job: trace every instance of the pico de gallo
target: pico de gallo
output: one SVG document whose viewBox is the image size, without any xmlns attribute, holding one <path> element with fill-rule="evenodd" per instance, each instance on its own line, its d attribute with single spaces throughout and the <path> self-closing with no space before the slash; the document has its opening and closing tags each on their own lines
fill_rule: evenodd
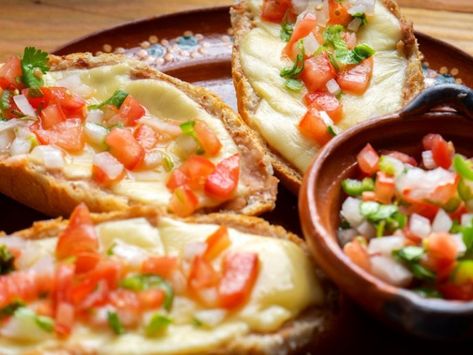
<svg viewBox="0 0 473 355">
<path fill-rule="evenodd" d="M 373 56 L 376 52 L 369 45 L 357 42 L 357 32 L 369 22 L 370 16 L 374 14 L 375 0 L 323 0 L 318 1 L 282 0 L 264 0 L 261 16 L 263 20 L 281 24 L 280 38 L 288 43 L 283 50 L 282 55 L 292 60 L 294 65 L 281 70 L 280 74 L 285 80 L 285 86 L 287 90 L 299 92 L 305 90 L 304 102 L 307 107 L 307 112 L 301 119 L 298 126 L 300 133 L 321 147 L 340 131 L 336 124 L 343 118 L 343 107 L 340 99 L 343 94 L 363 95 L 369 87 L 374 65 Z"/>
<path fill-rule="evenodd" d="M 146 337 L 164 337 L 170 324 L 187 324 L 194 327 L 214 327 L 244 305 L 248 300 L 259 273 L 259 256 L 255 253 L 231 249 L 232 243 L 226 226 L 216 226 L 214 231 L 202 242 L 191 242 L 185 245 L 183 255 L 171 255 L 146 249 L 111 238 L 112 244 L 108 246 L 99 235 L 86 206 L 82 204 L 75 209 L 66 228 L 57 237 L 38 241 L 12 236 L 0 238 L 0 335 L 4 338 L 15 340 L 41 341 L 54 337 L 65 341 L 82 325 L 107 334 L 119 336 L 128 332 L 139 333 Z M 179 306 L 185 298 L 200 306 L 185 319 L 174 319 L 172 315 L 179 315 Z M 50 245 L 51 253 L 39 253 Z M 42 246 L 37 243 L 43 241 L 47 243 Z"/>
<path fill-rule="evenodd" d="M 43 51 L 30 47 L 24 50 L 23 58 L 13 57 L 0 67 L 0 156 L 4 159 L 12 157 L 28 155 L 35 161 L 43 165 L 46 170 L 57 173 L 64 169 L 65 163 L 69 158 L 92 150 L 94 155 L 91 167 L 91 182 L 102 189 L 110 189 L 123 180 L 130 178 L 130 173 L 146 171 L 163 173 L 164 182 L 172 195 L 169 202 L 170 211 L 184 217 L 201 207 L 218 204 L 233 198 L 239 181 L 240 161 L 238 153 L 221 159 L 222 144 L 215 132 L 204 120 L 194 119 L 182 122 L 161 119 L 153 116 L 138 100 L 124 90 L 118 89 L 106 100 L 99 102 L 93 96 L 95 90 L 81 82 L 79 77 L 62 80 L 62 86 L 45 86 L 43 77 L 49 70 L 48 55 Z"/>
<path fill-rule="evenodd" d="M 465 301 L 473 301 L 473 164 L 471 159 L 455 152 L 455 146 L 438 134 L 427 134 L 422 141 L 423 150 L 420 159 L 397 151 L 378 152 L 368 143 L 357 155 L 358 178 L 343 180 L 342 188 L 347 197 L 344 201 L 340 212 L 341 222 L 338 235 L 345 254 L 357 265 L 390 284 L 410 289 L 426 297 Z"/>
</svg>

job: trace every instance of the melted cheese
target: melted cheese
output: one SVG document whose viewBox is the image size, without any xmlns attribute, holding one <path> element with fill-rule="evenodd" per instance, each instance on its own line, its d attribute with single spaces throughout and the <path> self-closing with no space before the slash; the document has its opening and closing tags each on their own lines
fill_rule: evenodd
<svg viewBox="0 0 473 355">
<path fill-rule="evenodd" d="M 261 100 L 251 119 L 269 145 L 295 166 L 301 173 L 306 170 L 318 149 L 313 143 L 301 135 L 297 126 L 306 111 L 302 98 L 305 92 L 295 93 L 284 88 L 284 79 L 279 76 L 280 70 L 293 64 L 281 55 L 285 44 L 279 37 L 280 25 L 262 21 L 258 16 L 261 10 L 262 0 L 250 0 L 250 8 L 256 16 L 256 26 L 241 40 L 240 55 L 243 71 Z M 359 42 L 364 42 L 372 46 L 375 50 L 373 78 L 366 93 L 361 96 L 345 94 L 341 98 L 345 114 L 339 125 L 343 130 L 357 123 L 369 118 L 393 112 L 401 108 L 402 91 L 406 75 L 407 60 L 396 52 L 396 46 L 402 35 L 399 20 L 378 0 L 374 15 L 368 18 L 368 24 L 357 34 Z"/>
<path fill-rule="evenodd" d="M 87 70 L 71 70 L 47 73 L 44 78 L 46 86 L 54 86 L 56 82 L 68 77 L 79 75 L 82 83 L 87 85 L 94 89 L 93 97 L 88 100 L 88 104 L 99 103 L 111 97 L 117 89 L 125 90 L 141 103 L 155 119 L 185 121 L 198 119 L 204 121 L 218 136 L 222 144 L 222 148 L 218 155 L 210 159 L 214 164 L 238 152 L 237 148 L 232 138 L 221 121 L 217 118 L 212 116 L 183 92 L 167 82 L 153 79 L 134 79 L 130 78 L 131 68 L 126 64 L 119 64 L 99 67 Z M 135 202 L 167 205 L 171 197 L 171 192 L 164 186 L 168 176 L 160 166 L 154 175 L 154 179 L 141 179 L 142 173 L 130 173 L 127 177 L 111 188 L 114 193 L 126 197 Z M 67 179 L 90 179 L 92 175 L 91 170 L 94 155 L 89 153 L 92 148 L 87 146 L 87 151 L 78 156 L 69 155 L 66 159 L 66 163 L 64 172 Z M 180 160 L 173 150 L 173 144 L 163 150 L 179 165 Z M 201 202 L 202 206 L 212 206 L 215 202 L 202 196 Z M 238 188 L 238 193 L 245 193 L 246 187 L 240 182 Z"/>
<path fill-rule="evenodd" d="M 107 329 L 100 331 L 81 325 L 76 326 L 71 336 L 63 344 L 54 338 L 45 340 L 40 343 L 18 343 L 0 337 L 0 350 L 7 354 L 34 349 L 39 350 L 55 346 L 59 344 L 71 346 L 80 345 L 103 354 L 176 354 L 207 353 L 238 337 L 253 332 L 269 332 L 276 331 L 287 321 L 296 317 L 302 311 L 311 305 L 322 304 L 323 295 L 311 263 L 300 247 L 289 241 L 243 233 L 229 228 L 229 236 L 232 241 L 230 252 L 243 251 L 259 253 L 260 263 L 260 271 L 248 302 L 242 309 L 230 314 L 217 326 L 196 328 L 189 323 L 196 312 L 204 310 L 201 306 L 181 296 L 176 297 L 171 315 L 174 321 L 164 336 L 153 338 L 146 337 L 139 331 L 134 332 L 130 331 L 121 336 L 115 336 Z M 158 228 L 152 227 L 144 218 L 123 221 L 107 222 L 96 226 L 103 250 L 116 239 L 157 254 L 167 254 L 182 255 L 185 245 L 191 242 L 203 241 L 219 226 L 208 224 L 190 224 L 168 218 L 162 218 Z M 214 263 L 217 267 L 222 261 L 218 259 Z M 45 243 L 39 240 L 31 243 Z"/>
</svg>

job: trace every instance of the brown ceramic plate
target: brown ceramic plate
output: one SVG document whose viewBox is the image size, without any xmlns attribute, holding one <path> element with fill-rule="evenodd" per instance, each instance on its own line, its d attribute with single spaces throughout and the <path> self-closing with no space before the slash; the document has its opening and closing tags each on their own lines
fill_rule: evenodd
<svg viewBox="0 0 473 355">
<path fill-rule="evenodd" d="M 124 52 L 130 56 L 144 60 L 169 74 L 198 85 L 205 86 L 217 93 L 235 109 L 236 101 L 231 78 L 231 39 L 229 7 L 219 7 L 167 15 L 126 24 L 97 33 L 74 41 L 56 50 L 55 54 L 64 54 L 83 51 L 98 52 Z M 392 354 L 451 353 L 452 345 L 429 344 L 395 332 L 389 328 L 381 325 L 349 301 L 343 301 L 340 314 L 333 327 L 324 338 L 307 350 L 314 354 L 374 354 L 382 352 L 387 355 Z M 452 81 L 461 80 L 469 86 L 473 86 L 473 58 L 455 47 L 425 35 L 417 33 L 422 50 L 430 67 L 444 74 L 452 74 L 453 76 L 438 76 L 434 71 L 428 71 L 429 81 Z M 4 197 L 0 197 L 0 229 L 11 231 L 30 226 L 34 221 L 45 217 Z M 283 188 L 280 188 L 276 210 L 263 217 L 301 235 L 297 210 L 297 199 Z"/>
</svg>

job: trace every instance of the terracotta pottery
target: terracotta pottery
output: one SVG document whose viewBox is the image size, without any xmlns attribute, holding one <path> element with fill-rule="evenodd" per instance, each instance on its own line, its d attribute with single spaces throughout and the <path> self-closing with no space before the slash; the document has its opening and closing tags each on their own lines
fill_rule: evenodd
<svg viewBox="0 0 473 355">
<path fill-rule="evenodd" d="M 314 161 L 305 176 L 299 199 L 299 211 L 304 234 L 314 256 L 321 267 L 338 286 L 366 309 L 382 320 L 414 335 L 438 339 L 455 339 L 471 337 L 473 333 L 473 302 L 460 302 L 435 299 L 426 299 L 408 290 L 392 286 L 373 276 L 356 265 L 344 254 L 337 240 L 337 231 L 340 220 L 339 216 L 343 195 L 341 188 L 341 181 L 353 175 L 356 167 L 356 155 L 368 142 L 377 150 L 394 150 L 403 152 L 419 158 L 422 151 L 422 138 L 429 133 L 438 133 L 455 144 L 456 151 L 467 156 L 473 156 L 473 91 L 463 86 L 446 84 L 427 89 L 411 102 L 402 112 L 367 121 L 341 134 L 327 144 Z M 434 109 L 443 106 L 439 111 Z"/>
</svg>

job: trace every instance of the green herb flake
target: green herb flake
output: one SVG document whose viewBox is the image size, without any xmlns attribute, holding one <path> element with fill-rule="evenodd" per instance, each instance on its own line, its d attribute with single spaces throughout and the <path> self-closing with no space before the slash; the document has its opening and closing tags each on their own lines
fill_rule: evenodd
<svg viewBox="0 0 473 355">
<path fill-rule="evenodd" d="M 114 249 L 116 245 L 116 243 L 113 243 L 107 250 L 106 252 L 107 256 L 111 256 L 114 255 Z"/>
<path fill-rule="evenodd" d="M 419 261 L 422 256 L 424 253 L 424 249 L 420 247 L 414 246 L 407 246 L 393 252 L 393 255 L 397 258 L 403 261 L 410 263 Z"/>
<path fill-rule="evenodd" d="M 280 34 L 281 41 L 282 39 L 284 42 L 288 42 L 290 39 L 293 33 L 294 28 L 294 24 L 288 22 L 285 19 L 281 25 Z"/>
<path fill-rule="evenodd" d="M 205 150 L 203 149 L 196 132 L 195 129 L 196 122 L 192 120 L 184 122 L 180 126 L 181 130 L 183 134 L 192 137 L 195 141 L 198 147 L 196 152 L 199 156 L 205 153 Z"/>
<path fill-rule="evenodd" d="M 297 79 L 300 74 L 303 71 L 304 67 L 304 48 L 302 40 L 301 40 L 297 43 L 298 53 L 296 59 L 292 67 L 284 68 L 280 71 L 280 76 L 286 79 Z"/>
<path fill-rule="evenodd" d="M 437 290 L 432 288 L 428 288 L 422 287 L 424 288 L 419 288 L 413 289 L 413 293 L 414 292 L 420 296 L 426 298 L 438 299 L 442 299 L 443 297 L 441 293 Z"/>
<path fill-rule="evenodd" d="M 166 172 L 168 172 L 172 171 L 174 167 L 174 163 L 172 159 L 169 155 L 165 154 L 164 153 L 163 161 L 163 165 Z"/>
<path fill-rule="evenodd" d="M 199 328 L 203 326 L 204 325 L 203 322 L 198 319 L 199 318 L 193 317 L 192 321 L 192 325 L 195 327 Z"/>
<path fill-rule="evenodd" d="M 290 90 L 296 92 L 297 92 L 301 91 L 304 86 L 302 82 L 300 80 L 294 79 L 287 79 L 285 82 L 285 87 Z"/>
<path fill-rule="evenodd" d="M 413 263 L 410 268 L 412 273 L 413 273 L 416 278 L 424 280 L 435 280 L 436 276 L 435 273 L 429 270 L 423 266 L 417 263 Z"/>
<path fill-rule="evenodd" d="M 165 315 L 159 313 L 155 313 L 152 317 L 147 325 L 146 324 L 145 332 L 148 337 L 153 337 L 161 335 L 167 330 L 168 326 L 172 323 L 172 319 L 169 317 Z"/>
<path fill-rule="evenodd" d="M 5 245 L 1 244 L 3 245 L 0 245 L 0 275 L 4 275 L 10 273 L 10 272 L 15 270 L 14 263 L 14 257 Z"/>
<path fill-rule="evenodd" d="M 357 18 L 361 20 L 361 24 L 360 27 L 366 25 L 368 21 L 367 20 L 366 14 L 364 13 L 357 13 L 353 15 L 352 14 L 353 18 Z"/>
<path fill-rule="evenodd" d="M 25 86 L 32 88 L 39 89 L 39 87 L 43 86 L 43 81 L 41 76 L 49 71 L 48 60 L 48 54 L 45 52 L 40 50 L 33 47 L 26 47 L 24 50 L 23 57 L 21 60 L 21 65 L 23 74 L 21 79 Z"/>
<path fill-rule="evenodd" d="M 38 314 L 35 318 L 35 321 L 38 326 L 39 327 L 43 330 L 50 333 L 53 332 L 55 323 L 53 319 L 49 317 L 45 316 L 38 316 Z"/>
<path fill-rule="evenodd" d="M 0 320 L 13 315 L 16 311 L 18 309 L 26 306 L 26 305 L 23 301 L 19 300 L 16 300 L 14 301 L 8 305 L 0 309 Z"/>
<path fill-rule="evenodd" d="M 132 275 L 134 276 L 129 276 L 124 279 L 120 282 L 120 287 L 131 290 L 136 292 L 144 290 L 146 285 L 145 284 L 146 281 L 142 275 Z"/>
<path fill-rule="evenodd" d="M 10 109 L 10 100 L 12 96 L 12 95 L 11 91 L 7 90 L 5 90 L 1 93 L 0 98 L 0 114 L 4 114 L 4 112 Z"/>
<path fill-rule="evenodd" d="M 337 134 L 333 125 L 328 125 L 327 128 L 328 133 L 333 137 L 335 137 Z"/>
<path fill-rule="evenodd" d="M 139 274 L 137 275 L 129 276 L 120 282 L 120 287 L 128 289 L 137 292 L 153 288 L 159 288 L 164 292 L 165 296 L 164 302 L 163 306 L 165 310 L 170 311 L 174 300 L 174 292 L 170 284 L 165 280 L 159 276 L 155 275 L 147 275 Z"/>
<path fill-rule="evenodd" d="M 118 89 L 114 93 L 111 97 L 101 103 L 96 105 L 92 105 L 88 106 L 89 111 L 90 110 L 95 109 L 100 109 L 105 106 L 108 105 L 112 105 L 116 107 L 116 108 L 120 108 L 123 103 L 128 95 L 128 93 L 122 90 Z"/>
<path fill-rule="evenodd" d="M 124 333 L 124 328 L 116 312 L 111 311 L 107 311 L 107 320 L 110 327 L 115 334 L 120 335 Z"/>
</svg>

